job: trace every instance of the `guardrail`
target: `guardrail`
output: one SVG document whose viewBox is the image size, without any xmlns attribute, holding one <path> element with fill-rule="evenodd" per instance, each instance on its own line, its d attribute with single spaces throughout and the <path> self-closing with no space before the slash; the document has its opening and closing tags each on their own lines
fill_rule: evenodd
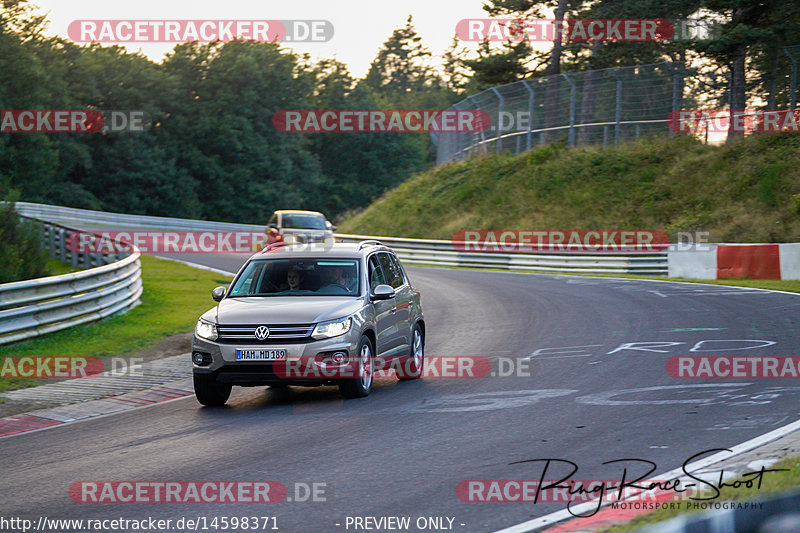
<svg viewBox="0 0 800 533">
<path fill-rule="evenodd" d="M 668 261 L 666 251 L 648 252 L 614 252 L 592 253 L 568 251 L 531 254 L 527 253 L 466 252 L 454 250 L 452 241 L 336 234 L 337 242 L 355 242 L 367 239 L 377 239 L 392 247 L 402 260 L 424 265 L 459 266 L 481 268 L 513 269 L 543 272 L 570 272 L 592 274 L 633 274 L 668 276 Z M 94 225 L 173 230 L 260 231 L 264 231 L 265 226 L 164 217 L 111 213 L 24 202 L 17 202 L 16 207 L 21 214 L 38 219 L 90 226 Z"/>
<path fill-rule="evenodd" d="M 453 241 L 443 240 L 410 239 L 342 234 L 335 234 L 336 242 L 356 242 L 369 239 L 376 239 L 391 247 L 402 260 L 418 264 L 523 270 L 543 272 L 566 272 L 608 274 L 633 274 L 663 276 L 668 276 L 668 255 L 666 251 L 618 252 L 604 252 L 600 254 L 574 251 L 535 253 L 468 252 L 455 250 Z"/>
<path fill-rule="evenodd" d="M 167 230 L 206 230 L 229 231 L 265 231 L 266 224 L 253 225 L 179 218 L 124 214 L 89 210 L 35 203 L 23 202 L 15 202 L 15 208 L 18 213 L 26 217 L 57 223 L 80 225 L 85 228 L 89 226 L 101 226 L 105 228 L 119 227 L 132 228 L 141 228 Z"/>
<path fill-rule="evenodd" d="M 140 254 L 136 251 L 129 253 L 102 253 L 98 251 L 83 253 L 72 250 L 70 244 L 77 235 L 87 232 L 43 221 L 33 221 L 41 226 L 44 247 L 48 249 L 51 255 L 75 266 L 88 268 L 79 272 L 30 280 L 8 283 L 0 285 L 0 345 L 20 341 L 97 320 L 129 310 L 138 305 L 142 290 Z M 114 250 L 110 244 L 106 249 Z"/>
</svg>

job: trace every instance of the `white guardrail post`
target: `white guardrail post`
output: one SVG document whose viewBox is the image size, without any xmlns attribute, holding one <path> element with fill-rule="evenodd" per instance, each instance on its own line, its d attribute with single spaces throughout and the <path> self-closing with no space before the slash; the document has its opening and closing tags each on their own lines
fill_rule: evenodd
<svg viewBox="0 0 800 533">
<path fill-rule="evenodd" d="M 85 232 L 64 226 L 33 219 L 34 223 L 40 224 L 43 248 L 47 249 L 52 256 L 86 270 L 64 275 L 0 284 L 0 345 L 20 341 L 104 318 L 116 314 L 126 312 L 139 304 L 142 291 L 140 253 L 136 251 L 125 253 L 102 253 L 103 247 L 93 252 L 82 253 L 69 244 L 77 241 L 77 235 Z M 113 245 L 104 249 L 113 250 Z"/>
</svg>

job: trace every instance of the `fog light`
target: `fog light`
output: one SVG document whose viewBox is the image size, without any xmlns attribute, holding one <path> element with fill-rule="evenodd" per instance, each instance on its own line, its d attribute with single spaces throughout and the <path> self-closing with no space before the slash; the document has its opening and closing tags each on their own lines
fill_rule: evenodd
<svg viewBox="0 0 800 533">
<path fill-rule="evenodd" d="M 340 364 L 346 361 L 347 361 L 347 353 L 345 352 L 335 352 L 332 356 L 333 361 L 338 364 Z"/>
<path fill-rule="evenodd" d="M 192 360 L 195 365 L 200 366 L 206 366 L 210 364 L 212 360 L 210 355 L 199 352 L 194 352 L 192 355 Z"/>
</svg>

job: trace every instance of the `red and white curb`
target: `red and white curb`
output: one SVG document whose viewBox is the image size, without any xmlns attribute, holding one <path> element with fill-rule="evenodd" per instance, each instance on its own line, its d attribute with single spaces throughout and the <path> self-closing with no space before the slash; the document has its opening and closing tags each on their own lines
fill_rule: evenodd
<svg viewBox="0 0 800 533">
<path fill-rule="evenodd" d="M 12 400 L 45 401 L 59 401 L 62 405 L 32 411 L 0 419 L 0 438 L 52 427 L 90 418 L 118 413 L 194 394 L 189 353 L 145 363 L 141 375 L 129 375 L 117 376 L 105 371 L 101 376 L 75 379 L 3 393 L 4 398 Z"/>
</svg>

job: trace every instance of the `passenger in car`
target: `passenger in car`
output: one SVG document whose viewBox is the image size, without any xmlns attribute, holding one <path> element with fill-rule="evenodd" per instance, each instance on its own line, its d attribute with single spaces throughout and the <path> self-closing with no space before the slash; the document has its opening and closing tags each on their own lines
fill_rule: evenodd
<svg viewBox="0 0 800 533">
<path fill-rule="evenodd" d="M 301 272 L 297 270 L 288 270 L 287 277 L 287 286 L 288 290 L 301 290 L 301 284 L 303 280 Z"/>
</svg>

